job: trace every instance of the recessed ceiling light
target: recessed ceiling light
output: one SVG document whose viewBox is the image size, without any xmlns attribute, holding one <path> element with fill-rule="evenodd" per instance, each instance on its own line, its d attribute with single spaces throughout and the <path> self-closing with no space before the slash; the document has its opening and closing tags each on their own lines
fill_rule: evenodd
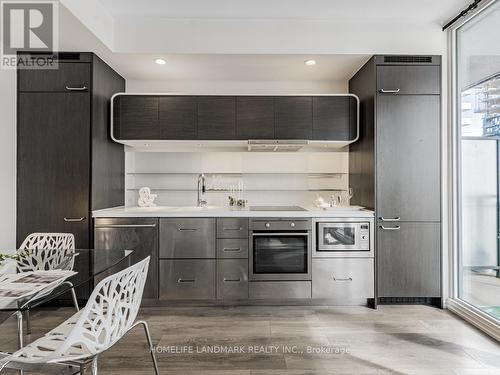
<svg viewBox="0 0 500 375">
<path fill-rule="evenodd" d="M 311 59 L 312 60 L 307 60 L 303 63 L 306 63 L 304 64 L 308 66 L 312 66 L 316 65 L 316 61 Z"/>
<path fill-rule="evenodd" d="M 161 65 L 165 65 L 166 63 L 167 62 L 163 59 L 161 58 L 157 58 L 153 61 L 157 64 Z"/>
</svg>

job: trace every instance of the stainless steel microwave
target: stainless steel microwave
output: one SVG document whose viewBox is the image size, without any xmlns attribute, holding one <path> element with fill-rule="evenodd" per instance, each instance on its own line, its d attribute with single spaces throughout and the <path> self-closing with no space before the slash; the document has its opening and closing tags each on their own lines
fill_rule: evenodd
<svg viewBox="0 0 500 375">
<path fill-rule="evenodd" d="M 361 218 L 346 218 L 324 219 L 318 219 L 315 223 L 314 227 L 315 247 L 313 253 L 313 257 L 369 257 L 373 256 L 373 219 L 360 217 Z"/>
</svg>

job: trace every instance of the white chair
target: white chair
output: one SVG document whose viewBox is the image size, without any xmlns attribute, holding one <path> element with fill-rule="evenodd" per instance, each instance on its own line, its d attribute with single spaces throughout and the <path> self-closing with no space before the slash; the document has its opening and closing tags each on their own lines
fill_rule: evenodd
<svg viewBox="0 0 500 375">
<path fill-rule="evenodd" d="M 51 270 L 55 269 L 72 270 L 74 266 L 74 256 L 70 256 L 75 250 L 75 239 L 73 234 L 69 233 L 32 233 L 25 239 L 21 245 L 20 250 L 30 250 L 30 255 L 25 257 L 20 257 L 17 262 L 17 266 L 18 272 L 26 272 L 42 270 Z M 31 326 L 29 310 L 26 310 L 27 334 L 31 333 Z M 77 311 L 79 310 L 78 302 L 74 288 L 71 288 L 73 302 Z M 36 295 L 35 298 L 29 302 L 32 302 L 37 299 Z M 70 282 L 66 281 L 65 283 L 72 285 Z"/>
<path fill-rule="evenodd" d="M 115 344 L 129 331 L 139 325 L 144 327 L 156 375 L 160 375 L 148 326 L 145 321 L 135 321 L 140 306 L 147 275 L 150 256 L 142 261 L 122 271 L 103 279 L 94 290 L 85 307 L 69 319 L 42 337 L 0 361 L 0 371 L 9 363 L 18 366 L 24 364 L 28 366 L 36 364 L 40 365 L 57 363 L 79 365 L 81 374 L 84 374 L 86 365 L 91 364 L 92 374 L 97 374 L 97 359 L 100 354 Z"/>
</svg>

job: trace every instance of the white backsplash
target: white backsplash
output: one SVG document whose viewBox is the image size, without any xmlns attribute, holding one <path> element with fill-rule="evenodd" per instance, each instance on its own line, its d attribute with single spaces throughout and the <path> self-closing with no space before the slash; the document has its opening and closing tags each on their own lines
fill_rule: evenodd
<svg viewBox="0 0 500 375">
<path fill-rule="evenodd" d="M 133 206 L 137 205 L 138 189 L 143 186 L 149 186 L 158 197 L 156 201 L 157 205 L 176 206 L 196 206 L 197 190 L 197 178 L 200 173 L 205 173 L 208 188 L 228 188 L 232 185 L 237 186 L 240 180 L 244 187 L 243 198 L 248 200 L 250 205 L 297 205 L 310 206 L 318 193 L 326 198 L 337 190 L 348 190 L 348 151 L 312 153 L 306 152 L 282 153 L 232 152 L 138 152 L 131 149 L 126 149 L 126 206 Z M 206 194 L 208 205 L 227 206 L 229 191 L 210 191 Z"/>
</svg>

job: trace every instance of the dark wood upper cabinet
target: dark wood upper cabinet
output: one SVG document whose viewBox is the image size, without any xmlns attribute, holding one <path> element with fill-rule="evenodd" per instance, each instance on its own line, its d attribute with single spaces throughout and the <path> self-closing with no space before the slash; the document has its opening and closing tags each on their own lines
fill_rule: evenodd
<svg viewBox="0 0 500 375">
<path fill-rule="evenodd" d="M 242 96 L 236 98 L 236 135 L 237 139 L 274 139 L 274 97 L 258 96 Z"/>
<path fill-rule="evenodd" d="M 180 140 L 191 139 L 195 139 L 197 132 L 197 102 L 196 97 L 190 96 L 163 96 L 159 98 L 159 117 L 160 139 Z"/>
<path fill-rule="evenodd" d="M 377 73 L 376 77 L 377 83 L 377 90 L 380 94 L 384 94 L 384 90 L 388 94 L 423 94 L 440 95 L 440 66 L 433 65 L 429 66 L 392 66 L 383 65 L 376 68 Z"/>
<path fill-rule="evenodd" d="M 116 96 L 113 101 L 113 136 L 119 140 L 238 140 L 261 139 L 292 139 L 338 141 L 352 142 L 357 136 L 357 101 L 355 97 L 346 95 L 330 96 L 217 96 L 150 95 L 127 94 Z"/>
<path fill-rule="evenodd" d="M 312 140 L 328 140 L 351 141 L 357 138 L 357 102 L 355 98 L 351 96 L 319 96 L 313 98 L 313 133 Z"/>
<path fill-rule="evenodd" d="M 142 139 L 147 140 L 160 139 L 160 129 L 158 117 L 159 107 L 159 98 L 156 96 L 134 95 L 124 95 L 116 98 L 115 101 L 119 99 L 119 109 L 120 139 Z"/>
<path fill-rule="evenodd" d="M 91 83 L 91 64 L 78 62 L 74 63 L 62 63 L 60 62 L 57 69 L 47 69 L 42 71 L 38 70 L 23 70 L 23 73 L 18 76 L 19 91 L 24 92 L 28 91 L 51 92 L 89 91 Z"/>
<path fill-rule="evenodd" d="M 275 97 L 275 138 L 280 139 L 312 139 L 312 97 L 289 96 L 291 97 Z"/>
<path fill-rule="evenodd" d="M 197 110 L 198 126 L 197 138 L 201 140 L 235 139 L 236 135 L 236 100 L 234 96 L 203 96 L 198 98 Z"/>
</svg>

